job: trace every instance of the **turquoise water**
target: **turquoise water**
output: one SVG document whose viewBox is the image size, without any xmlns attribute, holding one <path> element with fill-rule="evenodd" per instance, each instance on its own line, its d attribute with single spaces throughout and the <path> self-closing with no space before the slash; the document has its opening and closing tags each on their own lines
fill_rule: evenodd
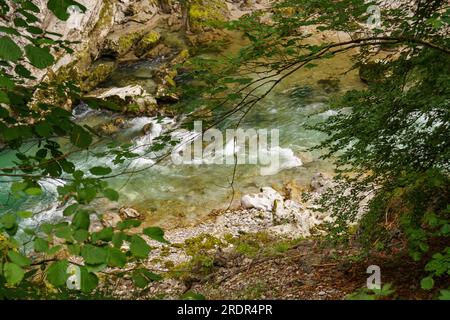
<svg viewBox="0 0 450 320">
<path fill-rule="evenodd" d="M 101 213 L 110 210 L 115 210 L 122 206 L 132 206 L 146 214 L 148 224 L 157 224 L 167 228 L 201 222 L 211 210 L 229 207 L 233 192 L 230 186 L 234 170 L 234 165 L 175 165 L 168 159 L 154 165 L 152 156 L 147 154 L 147 150 L 158 130 L 173 126 L 173 120 L 167 119 L 159 123 L 155 119 L 144 117 L 126 119 L 126 125 L 112 138 L 116 141 L 131 142 L 142 157 L 120 165 L 113 165 L 111 156 L 99 158 L 86 154 L 77 155 L 74 159 L 78 168 L 85 169 L 98 165 L 111 166 L 115 173 L 132 169 L 139 171 L 131 175 L 119 176 L 109 181 L 122 194 L 118 203 L 112 203 L 103 199 L 93 203 L 94 208 Z M 295 75 L 252 109 L 241 124 L 241 128 L 266 129 L 278 129 L 280 133 L 281 161 L 288 164 L 299 158 L 304 165 L 285 169 L 273 175 L 261 175 L 260 165 L 238 165 L 234 185 L 235 192 L 233 206 L 238 206 L 241 194 L 256 192 L 260 187 L 271 186 L 281 189 L 284 183 L 293 182 L 300 186 L 308 186 L 312 176 L 318 171 L 333 172 L 333 167 L 329 162 L 318 160 L 320 153 L 307 151 L 325 137 L 321 134 L 306 129 L 304 125 L 316 123 L 334 113 L 327 107 L 327 101 L 336 91 L 318 84 L 322 74 L 326 79 L 331 74 L 338 74 L 346 69 L 350 62 L 346 60 L 330 62 L 314 71 L 312 75 L 302 72 Z M 0 212 L 23 209 L 41 213 L 35 218 L 39 221 L 59 217 L 63 208 L 58 206 L 56 188 L 63 182 L 47 179 L 40 182 L 46 192 L 43 196 L 26 199 L 11 199 L 8 195 L 9 184 L 2 181 L 0 185 Z M 120 69 L 104 84 L 104 86 L 134 84 L 144 81 L 151 87 L 151 75 L 156 65 L 152 61 L 142 61 Z M 95 111 L 80 107 L 75 110 L 78 122 L 96 126 L 119 116 L 109 112 Z M 341 77 L 339 92 L 351 89 L 360 85 L 357 75 L 351 73 Z M 14 159 L 13 153 L 3 152 L 0 156 L 0 166 L 11 166 Z M 219 125 L 219 129 L 234 128 L 236 121 L 235 117 Z M 142 128 L 150 122 L 155 123 L 151 132 L 143 136 Z M 92 151 L 100 152 L 106 150 L 105 144 L 101 144 Z"/>
</svg>

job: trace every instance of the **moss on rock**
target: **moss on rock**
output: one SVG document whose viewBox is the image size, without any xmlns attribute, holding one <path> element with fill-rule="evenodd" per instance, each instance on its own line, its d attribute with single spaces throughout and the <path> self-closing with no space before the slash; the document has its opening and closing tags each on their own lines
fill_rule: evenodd
<svg viewBox="0 0 450 320">
<path fill-rule="evenodd" d="M 107 55 L 115 57 L 121 57 L 128 53 L 133 47 L 145 34 L 145 30 L 143 29 L 132 30 L 130 27 L 131 30 L 127 31 L 126 29 L 118 34 L 114 34 L 106 39 L 102 52 L 103 55 Z"/>
<path fill-rule="evenodd" d="M 153 30 L 145 35 L 137 44 L 135 50 L 135 52 L 136 56 L 140 57 L 147 53 L 147 52 L 155 47 L 159 42 L 161 38 L 161 36 L 159 32 Z"/>
<path fill-rule="evenodd" d="M 189 10 L 189 16 L 191 27 L 193 31 L 200 31 L 209 26 L 216 26 L 222 22 L 227 21 L 228 9 L 226 4 L 224 1 L 216 0 L 194 0 L 191 4 Z"/>
<path fill-rule="evenodd" d="M 96 63 L 90 68 L 86 71 L 84 77 L 83 82 L 81 86 L 82 91 L 87 92 L 92 90 L 99 84 L 107 79 L 115 69 L 116 69 L 117 65 L 115 61 L 104 61 Z"/>
</svg>

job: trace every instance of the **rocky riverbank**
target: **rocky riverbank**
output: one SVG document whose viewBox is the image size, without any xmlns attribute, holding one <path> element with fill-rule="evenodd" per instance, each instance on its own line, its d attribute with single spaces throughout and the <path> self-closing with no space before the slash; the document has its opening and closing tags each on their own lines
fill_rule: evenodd
<svg viewBox="0 0 450 320">
<path fill-rule="evenodd" d="M 186 291 L 195 283 L 202 282 L 221 267 L 227 270 L 231 266 L 241 268 L 246 266 L 250 268 L 255 259 L 263 253 L 264 259 L 281 254 L 306 243 L 313 238 L 324 234 L 321 224 L 326 221 L 331 221 L 327 214 L 316 212 L 314 202 L 317 197 L 333 184 L 331 179 L 319 173 L 313 179 L 307 188 L 309 196 L 307 201 L 301 201 L 299 193 L 287 185 L 284 192 L 280 193 L 269 187 L 262 188 L 260 193 L 242 196 L 241 208 L 236 210 L 228 210 L 212 212 L 207 221 L 195 226 L 166 230 L 164 237 L 170 244 L 164 244 L 147 238 L 148 242 L 152 249 L 148 259 L 143 265 L 133 267 L 143 267 L 163 276 L 162 280 L 145 286 L 145 291 L 136 287 L 130 279 L 118 277 L 112 282 L 103 284 L 105 292 L 120 298 L 144 298 L 161 293 L 167 294 L 169 298 L 174 298 Z M 125 219 L 139 219 L 139 212 L 130 208 L 122 208 L 119 214 L 103 216 L 104 221 L 109 225 L 114 225 Z M 107 272 L 113 274 L 120 271 L 108 270 Z"/>
</svg>

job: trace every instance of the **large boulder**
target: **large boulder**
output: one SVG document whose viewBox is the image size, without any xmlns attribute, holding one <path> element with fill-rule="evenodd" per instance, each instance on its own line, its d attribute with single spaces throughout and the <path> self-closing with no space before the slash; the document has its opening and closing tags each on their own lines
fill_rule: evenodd
<svg viewBox="0 0 450 320">
<path fill-rule="evenodd" d="M 140 40 L 145 35 L 147 31 L 139 24 L 134 23 L 130 23 L 120 29 L 115 30 L 110 34 L 106 38 L 102 49 L 101 54 L 105 56 L 121 57 L 128 53 Z"/>
<path fill-rule="evenodd" d="M 243 208 L 249 209 L 253 208 L 265 211 L 272 211 L 276 205 L 274 201 L 279 201 L 283 202 L 283 197 L 275 190 L 269 187 L 262 188 L 260 193 L 256 194 L 244 195 L 241 199 L 241 204 Z"/>
<path fill-rule="evenodd" d="M 107 102 L 103 106 L 114 111 L 127 112 L 137 114 L 155 114 L 157 107 L 157 101 L 153 96 L 149 94 L 139 85 L 132 85 L 124 87 L 104 88 L 96 90 L 85 96 L 88 98 L 94 98 L 103 100 Z"/>
</svg>

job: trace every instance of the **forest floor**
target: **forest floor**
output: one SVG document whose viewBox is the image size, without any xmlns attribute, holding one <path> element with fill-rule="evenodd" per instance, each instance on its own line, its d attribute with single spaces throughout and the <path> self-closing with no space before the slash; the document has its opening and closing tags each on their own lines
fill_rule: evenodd
<svg viewBox="0 0 450 320">
<path fill-rule="evenodd" d="M 380 265 L 382 284 L 391 283 L 395 291 L 388 299 L 431 299 L 436 292 L 427 292 L 420 289 L 420 281 L 424 276 L 423 265 L 412 261 L 407 254 L 402 253 L 392 256 L 379 254 L 364 258 L 360 257 L 356 248 L 336 249 L 329 249 L 321 247 L 317 241 L 307 239 L 288 251 L 277 255 L 249 260 L 240 256 L 236 256 L 235 267 L 222 267 L 210 275 L 206 281 L 193 284 L 190 289 L 203 294 L 209 299 L 290 299 L 313 300 L 337 300 L 344 299 L 348 295 L 366 286 L 367 279 L 370 275 L 366 273 L 367 267 L 371 265 Z"/>
<path fill-rule="evenodd" d="M 173 272 L 166 274 L 163 281 L 155 282 L 143 290 L 135 290 L 130 282 L 119 285 L 127 295 L 120 294 L 115 298 L 138 299 L 177 299 L 187 292 L 201 293 L 208 300 L 340 300 L 366 287 L 367 278 L 371 275 L 366 272 L 369 265 L 376 265 L 380 267 L 382 285 L 390 283 L 395 292 L 384 299 L 426 300 L 435 298 L 439 290 L 425 291 L 420 288 L 420 281 L 424 276 L 424 264 L 412 261 L 403 247 L 393 254 L 381 254 L 361 255 L 361 249 L 355 245 L 339 248 L 322 247 L 320 239 L 306 239 L 293 244 L 288 248 L 285 242 L 268 243 L 257 252 L 250 255 L 235 251 L 225 252 L 219 249 L 215 254 L 212 265 L 207 268 L 201 267 L 201 261 L 196 265 L 191 263 L 188 272 Z"/>
</svg>

